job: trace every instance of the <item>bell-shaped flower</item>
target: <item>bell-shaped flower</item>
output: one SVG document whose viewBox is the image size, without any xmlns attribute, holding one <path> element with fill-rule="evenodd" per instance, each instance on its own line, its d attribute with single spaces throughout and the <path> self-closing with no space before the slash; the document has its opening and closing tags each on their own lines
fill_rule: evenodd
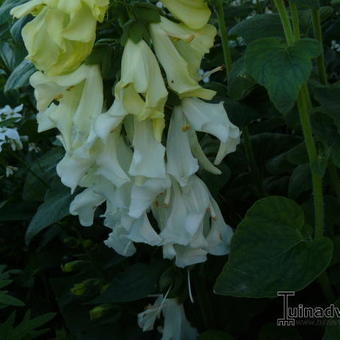
<svg viewBox="0 0 340 340">
<path fill-rule="evenodd" d="M 154 47 L 158 58 L 165 71 L 169 87 L 176 92 L 181 98 L 190 97 L 197 97 L 209 100 L 215 95 L 215 91 L 207 89 L 201 87 L 199 83 L 200 78 L 199 73 L 199 68 L 203 55 L 206 54 L 213 45 L 216 33 L 216 29 L 212 26 L 208 25 L 200 30 L 194 30 L 190 29 L 184 25 L 175 23 L 163 17 L 159 23 L 150 24 L 150 30 Z"/>
<path fill-rule="evenodd" d="M 99 206 L 105 201 L 105 197 L 97 193 L 91 188 L 87 188 L 75 197 L 70 206 L 70 214 L 79 216 L 79 221 L 82 226 L 91 226 L 93 223 L 95 210 Z"/>
<path fill-rule="evenodd" d="M 162 2 L 174 16 L 184 23 L 189 27 L 193 29 L 199 29 L 206 25 L 209 20 L 211 13 L 206 0 L 162 0 Z"/>
<path fill-rule="evenodd" d="M 173 179 L 171 189 L 169 202 L 166 202 L 167 198 L 165 197 L 166 204 L 155 206 L 154 204 L 153 209 L 154 215 L 158 222 L 161 231 L 160 235 L 162 238 L 164 244 L 172 244 L 187 245 L 191 242 L 193 237 L 199 229 L 207 210 L 209 206 L 209 196 L 205 186 L 202 183 L 196 176 L 192 176 L 189 181 L 188 185 L 185 187 L 180 187 L 177 182 Z"/>
<path fill-rule="evenodd" d="M 184 339 L 189 340 L 193 340 L 197 339 L 198 333 L 196 329 L 192 327 L 186 317 L 183 305 L 178 303 L 176 299 L 168 299 L 163 308 L 164 324 L 162 333 L 163 333 L 161 340 L 180 340 Z"/>
<path fill-rule="evenodd" d="M 27 58 L 33 62 L 38 69 L 52 76 L 64 74 L 71 72 L 77 68 L 91 52 L 94 44 L 96 33 L 96 25 L 97 21 L 102 21 L 109 2 L 109 0 L 31 0 L 24 4 L 16 7 L 12 9 L 11 14 L 18 18 L 30 14 L 35 15 L 35 18 L 24 26 L 22 34 L 28 54 Z"/>
<path fill-rule="evenodd" d="M 156 246 L 160 244 L 161 240 L 151 225 L 146 215 L 141 216 L 140 218 L 136 219 L 130 217 L 126 214 L 122 214 L 120 220 L 115 221 L 114 225 L 105 225 L 112 228 L 112 232 L 110 233 L 108 238 L 105 242 L 106 246 L 112 248 L 119 254 L 123 256 L 132 256 L 135 252 L 135 248 L 133 244 L 134 242 L 139 243 L 144 243 L 152 246 Z"/>
<path fill-rule="evenodd" d="M 159 195 L 165 192 L 170 188 L 171 182 L 169 178 L 161 179 L 153 178 L 151 179 L 147 179 L 143 184 L 136 183 L 132 186 L 131 195 L 131 203 L 129 209 L 129 216 L 136 218 L 140 217 L 144 213 L 149 209 Z"/>
<path fill-rule="evenodd" d="M 103 104 L 103 95 L 102 80 L 98 66 L 91 66 L 83 65 L 71 74 L 61 76 L 49 77 L 40 72 L 33 74 L 31 78 L 31 83 L 35 90 L 35 95 L 39 112 L 37 116 L 39 127 L 39 131 L 43 131 L 53 128 L 57 128 L 61 133 L 60 138 L 66 151 L 65 158 L 57 165 L 57 170 L 62 182 L 73 190 L 94 162 L 96 147 L 98 147 L 97 138 L 93 130 L 94 121 L 101 112 Z"/>
<path fill-rule="evenodd" d="M 125 47 L 122 59 L 121 78 L 115 89 L 115 94 L 117 99 L 122 102 L 127 113 L 135 115 L 137 120 L 142 121 L 150 118 L 154 124 L 156 138 L 160 141 L 164 125 L 164 106 L 168 95 L 157 60 L 152 51 L 143 39 L 135 44 L 132 40 L 128 40 Z"/>
<path fill-rule="evenodd" d="M 129 171 L 130 176 L 139 176 L 149 178 L 156 178 L 165 179 L 166 175 L 165 168 L 165 147 L 154 137 L 152 124 L 150 120 L 139 121 L 135 118 L 134 123 L 134 131 L 133 146 L 134 150 L 133 157 Z"/>
<path fill-rule="evenodd" d="M 166 150 L 167 158 L 167 173 L 175 177 L 181 186 L 185 186 L 188 182 L 189 177 L 198 171 L 199 167 L 197 159 L 193 157 L 191 149 L 188 131 L 190 127 L 185 119 L 180 107 L 176 107 L 173 112 L 171 118 L 168 133 Z"/>
<path fill-rule="evenodd" d="M 216 104 L 207 103 L 196 98 L 188 98 L 183 100 L 182 105 L 182 109 L 186 118 L 193 129 L 197 131 L 202 131 L 213 135 L 219 139 L 221 143 L 218 153 L 215 160 L 215 164 L 220 164 L 224 157 L 228 154 L 235 151 L 240 141 L 240 131 L 238 127 L 231 123 L 222 103 Z"/>
<path fill-rule="evenodd" d="M 138 326 L 143 329 L 144 332 L 152 330 L 157 319 L 159 319 L 161 314 L 163 314 L 164 320 L 164 324 L 161 330 L 162 336 L 161 340 L 193 340 L 197 338 L 198 334 L 197 330 L 191 326 L 186 317 L 183 305 L 178 303 L 177 299 L 169 299 L 165 296 L 159 295 L 153 305 L 148 305 L 144 311 L 138 314 Z"/>
<path fill-rule="evenodd" d="M 173 179 L 171 189 L 164 194 L 160 195 L 152 207 L 152 211 L 155 218 L 161 231 L 160 236 L 162 238 L 163 252 L 163 257 L 169 259 L 176 259 L 176 264 L 179 268 L 206 261 L 207 254 L 222 255 L 228 253 L 232 230 L 224 221 L 223 217 L 217 205 L 206 186 L 196 175 L 190 177 L 187 187 L 180 187 Z"/>
</svg>

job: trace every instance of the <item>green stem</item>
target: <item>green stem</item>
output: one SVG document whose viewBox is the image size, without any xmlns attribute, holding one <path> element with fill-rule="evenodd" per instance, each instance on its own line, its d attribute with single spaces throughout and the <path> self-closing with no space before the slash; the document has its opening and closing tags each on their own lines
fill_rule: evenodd
<svg viewBox="0 0 340 340">
<path fill-rule="evenodd" d="M 306 84 L 304 84 L 299 94 L 298 101 L 298 106 L 301 124 L 310 164 L 312 176 L 313 192 L 314 205 L 315 213 L 315 238 L 317 239 L 323 237 L 324 225 L 324 202 L 323 197 L 322 178 L 315 169 L 315 167 L 318 161 L 318 155 L 313 135 L 311 123 L 309 115 L 310 107 L 310 101 L 308 88 Z"/>
<path fill-rule="evenodd" d="M 260 197 L 264 196 L 263 188 L 262 183 L 262 177 L 255 158 L 252 144 L 250 136 L 248 127 L 245 127 L 242 132 L 245 151 L 246 155 L 250 168 L 250 169 L 254 176 L 256 187 L 258 194 Z"/>
<path fill-rule="evenodd" d="M 223 0 L 215 0 L 215 8 L 217 15 L 218 22 L 220 33 L 222 43 L 224 59 L 226 74 L 227 78 L 231 71 L 232 65 L 231 51 L 230 50 L 229 41 L 227 33 L 227 30 L 225 18 L 223 6 Z"/>
<path fill-rule="evenodd" d="M 324 230 L 324 206 L 322 180 L 322 176 L 319 175 L 315 168 L 318 160 L 318 155 L 316 146 L 313 135 L 312 127 L 309 114 L 312 106 L 307 83 L 305 83 L 302 87 L 299 94 L 297 103 L 304 139 L 308 155 L 312 178 L 313 193 L 315 216 L 315 231 L 314 235 L 315 239 L 319 239 L 323 236 Z M 283 0 L 274 0 L 276 6 L 278 10 L 284 30 L 286 39 L 288 45 L 291 45 L 300 38 L 299 30 L 297 32 L 297 27 L 299 24 L 298 15 L 294 14 L 294 5 L 293 8 L 292 19 L 295 26 L 294 31 L 292 30 L 290 22 Z M 326 272 L 320 275 L 318 280 L 325 296 L 328 301 L 332 301 L 334 297 L 329 279 Z"/>
<path fill-rule="evenodd" d="M 284 31 L 286 39 L 288 45 L 292 45 L 294 42 L 294 37 L 291 25 L 288 14 L 286 10 L 285 5 L 283 0 L 274 0 L 274 3 L 278 11 L 281 21 Z"/>
<path fill-rule="evenodd" d="M 290 6 L 291 18 L 293 27 L 293 31 L 295 39 L 298 40 L 300 36 L 300 35 L 299 16 L 296 4 L 294 2 L 290 1 Z"/>
<path fill-rule="evenodd" d="M 313 9 L 311 10 L 312 18 L 313 30 L 315 38 L 319 41 L 322 47 L 322 51 L 320 55 L 317 59 L 317 62 L 320 80 L 325 86 L 328 83 L 327 76 L 324 60 L 323 43 L 323 41 L 321 24 L 320 15 L 320 10 L 318 9 Z"/>
<path fill-rule="evenodd" d="M 320 81 L 322 84 L 327 85 L 328 79 L 325 65 L 324 60 L 324 56 L 323 41 L 321 24 L 320 15 L 320 9 L 312 9 L 311 11 L 312 15 L 312 19 L 314 36 L 320 43 L 321 47 L 321 53 L 317 60 L 318 69 Z M 332 186 L 336 194 L 338 200 L 340 203 L 340 182 L 338 174 L 336 169 L 334 165 L 330 162 L 328 169 Z"/>
</svg>

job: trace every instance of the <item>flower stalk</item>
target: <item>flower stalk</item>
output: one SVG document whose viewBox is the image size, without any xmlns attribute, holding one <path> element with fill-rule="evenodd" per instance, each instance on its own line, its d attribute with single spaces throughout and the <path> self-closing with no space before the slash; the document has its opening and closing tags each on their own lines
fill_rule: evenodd
<svg viewBox="0 0 340 340">
<path fill-rule="evenodd" d="M 223 0 L 216 0 L 215 3 L 215 8 L 217 16 L 220 33 L 222 43 L 224 59 L 226 74 L 227 79 L 231 71 L 232 65 L 231 50 L 230 52 L 229 39 L 227 34 L 227 30 L 225 18 L 223 7 Z"/>
</svg>

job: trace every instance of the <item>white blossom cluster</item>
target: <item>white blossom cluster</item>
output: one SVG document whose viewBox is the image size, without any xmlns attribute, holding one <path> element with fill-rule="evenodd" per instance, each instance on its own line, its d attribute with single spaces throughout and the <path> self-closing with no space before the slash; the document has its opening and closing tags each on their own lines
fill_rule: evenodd
<svg viewBox="0 0 340 340">
<path fill-rule="evenodd" d="M 12 109 L 8 104 L 6 106 L 0 109 L 0 153 L 3 149 L 4 144 L 8 144 L 13 151 L 17 150 L 22 148 L 22 142 L 20 136 L 18 132 L 17 127 L 8 127 L 13 126 L 21 120 L 22 118 L 21 112 L 23 108 L 23 104 Z"/>
<path fill-rule="evenodd" d="M 204 183 L 197 175 L 199 167 L 217 175 L 222 173 L 217 167 L 228 153 L 235 151 L 240 138 L 240 130 L 230 122 L 222 103 L 215 104 L 207 102 L 214 97 L 215 92 L 200 85 L 201 77 L 199 73 L 202 58 L 214 44 L 216 28 L 208 23 L 211 13 L 205 1 L 199 0 L 194 7 L 190 1 L 162 0 L 163 5 L 181 22 L 179 24 L 162 16 L 160 22 L 151 24 L 149 28 L 152 44 L 152 49 L 143 39 L 138 42 L 128 39 L 123 54 L 121 68 L 121 78 L 114 89 L 115 99 L 111 107 L 104 111 L 103 82 L 98 66 L 82 64 L 72 72 L 65 70 L 64 74 L 53 75 L 49 70 L 56 70 L 56 66 L 50 65 L 41 55 L 33 57 L 46 65 L 46 72 L 38 71 L 31 78 L 37 104 L 39 132 L 55 128 L 60 132 L 59 138 L 65 149 L 65 155 L 56 168 L 62 182 L 74 192 L 78 186 L 84 190 L 75 197 L 70 207 L 71 214 L 79 216 L 80 223 L 84 226 L 92 226 L 96 208 L 105 203 L 104 225 L 112 230 L 105 244 L 124 256 L 131 256 L 136 252 L 135 243 L 142 243 L 163 248 L 163 256 L 167 259 L 175 259 L 177 266 L 182 267 L 206 261 L 207 254 L 220 255 L 227 254 L 232 231 L 224 221 L 218 206 Z M 199 142 L 198 132 L 211 134 L 221 142 L 214 163 L 205 155 Z M 170 109 L 165 109 L 170 89 L 180 98 L 180 104 Z M 13 10 L 19 16 L 37 6 L 32 1 Z M 161 70 L 161 66 L 166 76 L 164 80 Z"/>
</svg>

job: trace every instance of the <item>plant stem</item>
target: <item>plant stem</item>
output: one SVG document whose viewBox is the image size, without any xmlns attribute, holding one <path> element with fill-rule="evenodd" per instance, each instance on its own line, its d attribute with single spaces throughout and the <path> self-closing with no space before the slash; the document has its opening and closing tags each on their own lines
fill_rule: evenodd
<svg viewBox="0 0 340 340">
<path fill-rule="evenodd" d="M 320 42 L 322 49 L 321 55 L 317 58 L 317 62 L 320 80 L 322 84 L 326 85 L 328 81 L 327 80 L 327 75 L 324 61 L 323 42 L 321 23 L 320 16 L 320 10 L 318 9 L 313 9 L 311 10 L 312 18 L 313 30 L 315 38 Z"/>
<path fill-rule="evenodd" d="M 312 177 L 313 193 L 315 216 L 315 239 L 319 239 L 323 236 L 324 228 L 324 206 L 323 195 L 322 178 L 315 168 L 318 161 L 318 155 L 316 146 L 313 135 L 312 127 L 309 115 L 311 107 L 311 102 L 307 84 L 304 84 L 300 91 L 297 102 L 304 139 L 307 150 Z M 279 12 L 282 24 L 283 25 L 287 43 L 289 45 L 300 38 L 299 31 L 296 29 L 292 30 L 290 22 L 283 0 L 274 0 Z M 299 25 L 298 17 L 296 13 L 292 15 L 295 21 L 295 25 Z"/>
<path fill-rule="evenodd" d="M 294 37 L 293 33 L 288 14 L 287 13 L 284 2 L 283 0 L 274 0 L 274 3 L 278 11 L 281 21 L 284 31 L 286 39 L 288 45 L 292 45 L 294 42 Z"/>
<path fill-rule="evenodd" d="M 316 147 L 315 142 L 313 136 L 311 123 L 309 115 L 310 107 L 310 101 L 308 88 L 306 84 L 304 84 L 300 92 L 298 99 L 298 106 L 300 118 L 301 123 L 305 142 L 309 159 L 311 169 L 313 189 L 314 206 L 315 212 L 315 239 L 321 238 L 323 236 L 324 226 L 324 203 L 323 198 L 322 177 L 315 169 L 318 160 L 318 156 Z"/>
<path fill-rule="evenodd" d="M 295 3 L 291 1 L 290 0 L 289 6 L 290 4 L 290 9 L 292 22 L 293 28 L 294 37 L 298 39 L 297 37 L 300 37 L 300 32 L 299 19 L 297 7 Z"/>
<path fill-rule="evenodd" d="M 226 25 L 224 12 L 223 5 L 223 0 L 215 0 L 215 8 L 217 15 L 218 22 L 220 33 L 222 43 L 224 59 L 226 74 L 227 78 L 231 71 L 232 65 L 231 51 L 230 50 L 229 41 L 227 33 L 227 29 Z"/>
<path fill-rule="evenodd" d="M 312 127 L 309 114 L 312 106 L 307 83 L 305 83 L 302 87 L 299 94 L 297 104 L 305 143 L 309 159 L 309 163 L 311 171 L 312 179 L 315 220 L 315 227 L 314 238 L 319 239 L 323 237 L 324 229 L 324 206 L 322 180 L 322 176 L 317 172 L 316 167 L 318 159 L 318 155 L 316 146 L 313 135 Z M 294 28 L 293 32 L 283 0 L 274 0 L 276 6 L 280 15 L 282 26 L 283 24 L 286 40 L 288 45 L 291 45 L 300 38 L 300 32 L 296 29 L 299 24 L 299 19 L 297 13 L 293 14 L 295 10 L 294 5 L 292 15 Z M 334 300 L 332 288 L 326 271 L 319 276 L 318 280 L 325 296 L 328 301 Z"/>
</svg>

